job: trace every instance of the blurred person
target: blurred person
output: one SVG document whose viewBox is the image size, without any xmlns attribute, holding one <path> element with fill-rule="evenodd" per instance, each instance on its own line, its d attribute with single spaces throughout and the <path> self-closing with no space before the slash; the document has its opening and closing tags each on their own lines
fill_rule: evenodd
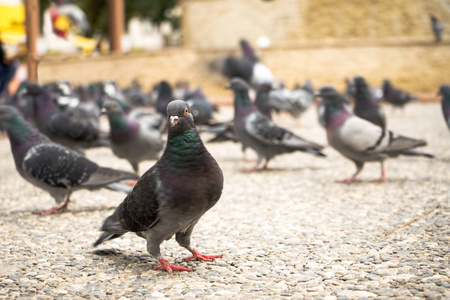
<svg viewBox="0 0 450 300">
<path fill-rule="evenodd" d="M 20 63 L 17 56 L 11 57 L 13 58 L 8 58 L 6 52 L 3 47 L 3 43 L 1 39 L 0 40 L 0 96 L 2 95 L 3 91 L 8 89 L 7 88 L 9 83 L 13 77 L 17 68 Z"/>
</svg>

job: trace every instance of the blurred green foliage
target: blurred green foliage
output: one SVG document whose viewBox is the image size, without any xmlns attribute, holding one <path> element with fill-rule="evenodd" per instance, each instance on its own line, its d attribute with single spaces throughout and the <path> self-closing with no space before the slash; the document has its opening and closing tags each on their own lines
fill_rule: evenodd
<svg viewBox="0 0 450 300">
<path fill-rule="evenodd" d="M 178 0 L 124 0 L 125 12 L 125 25 L 133 17 L 137 17 L 150 20 L 153 24 L 159 24 L 163 21 L 169 21 L 175 29 L 179 29 L 180 23 L 178 17 L 171 15 L 170 10 L 176 6 Z M 108 33 L 108 21 L 107 0 L 74 0 L 72 1 L 67 1 L 79 6 L 86 14 L 91 27 L 90 31 L 87 34 L 88 38 L 94 35 L 106 36 Z M 40 6 L 41 18 L 44 11 L 50 6 L 53 1 L 51 0 L 40 0 Z"/>
</svg>

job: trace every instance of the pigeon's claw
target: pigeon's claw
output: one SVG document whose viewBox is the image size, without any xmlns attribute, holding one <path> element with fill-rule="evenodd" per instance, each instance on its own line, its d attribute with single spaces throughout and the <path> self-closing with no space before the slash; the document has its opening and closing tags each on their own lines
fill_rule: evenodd
<svg viewBox="0 0 450 300">
<path fill-rule="evenodd" d="M 33 212 L 34 214 L 44 216 L 42 215 L 60 214 L 66 211 L 70 200 L 68 200 L 58 207 L 52 207 L 51 209 L 43 211 L 39 211 Z"/>
<path fill-rule="evenodd" d="M 222 257 L 221 253 L 220 255 L 206 255 L 199 252 L 195 249 L 193 249 L 192 252 L 193 255 L 188 257 L 183 260 L 187 261 L 192 259 L 196 259 L 204 261 L 212 261 L 216 258 L 220 258 Z"/>
<path fill-rule="evenodd" d="M 65 207 L 57 208 L 59 207 L 52 207 L 51 209 L 42 211 L 36 211 L 32 213 L 34 214 L 44 216 L 44 215 L 59 214 L 63 213 L 66 209 Z"/>
<path fill-rule="evenodd" d="M 161 266 L 154 267 L 153 269 L 156 270 L 165 270 L 169 273 L 171 273 L 173 271 L 183 271 L 192 272 L 192 270 L 191 269 L 180 266 L 175 265 L 171 265 L 163 258 L 162 257 L 159 261 L 161 264 Z"/>
<path fill-rule="evenodd" d="M 129 186 L 133 187 L 137 184 L 138 180 L 138 179 L 135 180 L 128 183 Z"/>
<path fill-rule="evenodd" d="M 359 182 L 360 180 L 353 176 L 353 177 L 348 178 L 341 180 L 336 181 L 340 183 L 344 183 L 351 184 L 349 183 Z"/>
</svg>

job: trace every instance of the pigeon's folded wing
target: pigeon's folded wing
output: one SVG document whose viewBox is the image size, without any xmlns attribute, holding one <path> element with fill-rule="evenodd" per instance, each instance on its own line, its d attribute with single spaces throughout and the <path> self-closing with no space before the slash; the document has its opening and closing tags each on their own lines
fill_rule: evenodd
<svg viewBox="0 0 450 300">
<path fill-rule="evenodd" d="M 88 180 L 91 175 L 99 169 L 98 165 L 90 161 L 83 156 L 57 144 L 40 144 L 30 149 L 24 159 L 22 165 L 24 170 L 30 177 L 53 186 L 62 187 L 68 187 L 81 185 Z"/>
<path fill-rule="evenodd" d="M 278 126 L 272 121 L 268 119 L 259 113 L 254 113 L 249 116 L 245 121 L 245 128 L 246 132 L 254 138 L 259 140 L 259 141 L 268 145 L 282 145 L 290 147 L 309 147 L 313 148 L 322 149 L 322 146 L 303 139 L 291 132 L 285 129 Z"/>
</svg>

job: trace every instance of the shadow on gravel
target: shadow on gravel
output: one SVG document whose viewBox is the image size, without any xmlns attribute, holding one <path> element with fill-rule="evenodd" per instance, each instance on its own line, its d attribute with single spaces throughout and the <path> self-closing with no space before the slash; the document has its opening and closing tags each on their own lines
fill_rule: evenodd
<svg viewBox="0 0 450 300">
<path fill-rule="evenodd" d="M 114 210 L 118 206 L 102 207 L 87 207 L 74 210 L 69 209 L 69 210 L 63 212 L 60 214 L 67 214 L 71 213 L 72 214 L 76 214 L 88 212 L 105 211 Z M 32 215 L 37 215 L 35 214 L 36 210 L 17 210 L 13 211 L 0 211 L 0 216 L 7 216 L 23 214 L 28 213 Z M 40 217 L 44 218 L 45 217 L 54 216 L 58 216 L 58 214 L 51 214 L 49 215 L 43 215 L 38 217 Z"/>
</svg>

